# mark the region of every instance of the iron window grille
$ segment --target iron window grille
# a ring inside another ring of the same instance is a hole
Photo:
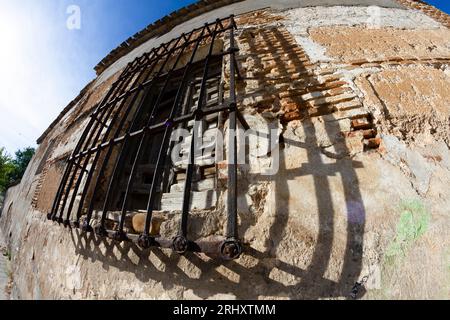
[[[82,134],[67,163],[48,219],[72,228],[78,228],[87,233],[94,232],[99,236],[110,238],[118,242],[131,241],[145,249],[150,247],[171,248],[178,253],[195,252],[218,253],[225,259],[237,259],[243,251],[239,240],[237,217],[237,146],[236,129],[238,120],[247,129],[247,124],[237,108],[235,79],[239,76],[236,63],[236,51],[234,32],[237,28],[234,17],[230,16],[205,25],[159,46],[130,62],[92,113]],[[191,196],[195,172],[198,167],[195,156],[197,134],[206,118],[228,112],[229,121],[227,223],[227,233],[222,241],[190,241],[188,231]],[[173,129],[192,125],[192,133],[189,149],[189,160],[186,167],[181,214],[178,235],[173,239],[164,239],[150,234],[153,214],[163,189],[167,187],[167,163]],[[151,172],[144,186],[148,188],[146,201],[133,199],[133,188],[145,152],[154,155]],[[141,206],[146,202],[146,216],[144,231],[139,235],[127,233],[123,228],[129,206]],[[220,79],[221,75],[217,73],[217,64],[229,55],[229,97],[224,99]],[[108,213],[114,208],[120,209],[120,217],[117,231],[107,227]],[[95,205],[101,203],[101,222],[96,228],[91,227]],[[215,52],[219,37],[229,35],[229,49]],[[195,60],[200,50],[207,48],[206,57],[200,61]],[[126,172],[127,161],[131,155],[131,161]],[[186,96],[191,104],[182,103]],[[125,171],[128,179],[123,179]]]

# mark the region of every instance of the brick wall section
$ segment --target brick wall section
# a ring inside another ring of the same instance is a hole
[[[33,195],[32,202],[31,204],[33,209],[37,209],[38,207],[38,205],[37,205],[39,201],[41,192],[45,178],[47,174],[49,168],[50,167],[46,164],[39,177],[39,179]]]
[[[241,16],[237,20],[238,24],[243,31],[239,33],[238,40],[240,51],[238,61],[242,75],[244,79],[239,85],[238,90],[239,106],[244,110],[255,110],[270,117],[278,116],[285,125],[292,121],[319,117],[325,120],[350,121],[351,125],[341,127],[348,128],[341,133],[347,138],[350,145],[356,139],[359,148],[375,148],[379,146],[380,140],[376,137],[377,133],[372,122],[372,117],[363,107],[359,99],[346,79],[335,68],[322,68],[317,64],[312,63],[304,51],[297,43],[293,36],[282,26],[282,18],[267,11],[260,11]],[[245,26],[250,23],[250,27]]]
[[[449,15],[434,7],[422,1],[412,0],[398,0],[396,1],[405,6],[421,11],[437,21],[438,21],[448,28],[450,28],[450,15]]]

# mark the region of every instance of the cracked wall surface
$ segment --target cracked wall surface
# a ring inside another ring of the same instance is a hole
[[[450,202],[449,103],[449,30],[432,11],[397,8],[380,8],[381,17],[378,28],[368,28],[368,6],[338,6],[263,9],[237,15],[237,44],[240,50],[237,60],[242,79],[238,80],[238,106],[253,130],[262,133],[277,129],[279,153],[267,149],[267,141],[250,137],[248,162],[239,169],[239,230],[246,247],[245,253],[237,261],[225,262],[203,254],[178,255],[169,251],[143,250],[131,244],[99,239],[48,223],[45,216],[61,174],[59,167],[74,147],[83,129],[89,111],[113,83],[113,77],[99,87],[93,86],[44,140],[26,173],[22,184],[8,191],[0,224],[13,254],[14,281],[13,294],[16,298],[109,299],[119,298],[176,299],[320,299],[348,299],[355,283],[368,276],[369,281],[357,298],[448,298],[450,292],[449,253]],[[208,239],[224,232],[227,193],[226,186],[226,164],[217,163],[219,185],[217,206],[212,210],[199,210],[193,214],[190,230],[197,238]],[[172,212],[161,227],[162,233],[170,237],[175,232],[179,214]],[[279,158],[277,175],[266,175],[276,166],[268,151]],[[229,80],[229,70],[225,68],[225,90]],[[40,174],[35,174],[43,160],[46,164]]]

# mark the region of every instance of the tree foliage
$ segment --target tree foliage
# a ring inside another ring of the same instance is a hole
[[[0,148],[0,192],[5,192],[8,187],[13,183],[20,180],[24,174],[27,167],[33,156],[35,152],[35,148],[26,148],[22,150],[18,150],[15,154],[15,158],[13,158],[7,154],[4,148]]]

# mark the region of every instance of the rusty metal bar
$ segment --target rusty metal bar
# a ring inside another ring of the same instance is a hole
[[[93,162],[92,167],[86,181],[83,193],[80,202],[77,215],[77,220],[81,216],[81,212],[88,189],[90,185],[90,181],[92,177],[101,152],[97,152]],[[90,224],[91,216],[88,216],[85,221],[83,225],[83,230],[87,232],[92,231]],[[163,65],[160,68],[158,73],[161,73],[164,69],[171,56],[172,55],[168,54]],[[132,107],[131,104],[128,108],[126,116],[122,118],[122,126],[125,121]],[[178,44],[181,40],[179,37],[175,45],[171,50],[171,53],[175,52],[176,48]],[[106,142],[108,137],[106,134],[103,142]],[[119,111],[115,116],[116,118],[119,114]],[[115,132],[118,136],[119,131]],[[141,101],[144,103],[145,99]],[[156,80],[159,77],[155,77]]]
[[[162,122],[157,124],[143,127],[143,128],[133,132],[128,133],[113,140],[111,140],[103,144],[98,145],[91,149],[82,152],[73,157],[76,159],[87,156],[89,154],[95,153],[108,147],[112,144],[113,145],[120,144],[128,138],[132,138],[141,136],[146,130],[150,134],[156,133],[160,132],[164,130],[166,126],[166,122]],[[205,116],[216,113],[226,111],[230,111],[230,103],[224,103],[224,104],[214,107],[209,108],[203,111],[204,115]],[[176,125],[182,124],[182,123],[193,120],[195,117],[195,113],[191,113],[173,119],[173,124]]]
[[[119,135],[132,108],[139,95],[138,91],[133,97],[121,119],[119,124],[117,127],[113,136],[115,139]],[[88,172],[88,179],[85,184],[83,194],[84,195],[86,194],[90,179],[92,178],[91,172],[95,171],[95,166],[98,160],[94,159],[90,172]],[[149,70],[140,74],[136,79],[136,82],[139,82],[140,78],[143,77],[148,78],[151,74],[156,64],[156,60],[149,68]],[[82,198],[78,207],[76,223],[79,223],[81,212],[85,197]],[[123,107],[127,100],[123,100],[123,103],[119,107],[116,114],[113,119],[111,124],[111,128],[116,119]],[[102,170],[100,170],[100,174],[102,172],[109,156],[111,151],[108,150],[108,153],[104,160],[102,164]],[[97,188],[99,176],[98,174],[95,184],[96,188]],[[104,140],[109,136],[109,131],[105,133]],[[70,217],[68,213],[66,221],[69,221]],[[110,144],[111,150],[114,145]],[[93,197],[91,198],[95,199],[95,191]]]
[[[240,77],[237,65],[234,29],[237,28],[233,17],[220,19],[191,31],[188,37],[184,34],[179,37],[161,45],[156,49],[130,62],[92,114],[87,126],[70,157],[48,218],[56,219],[59,208],[61,213],[58,221],[85,231],[93,231],[90,224],[99,190],[101,178],[105,176],[106,169],[116,145],[121,144],[108,185],[107,193],[104,200],[100,227],[96,234],[119,241],[131,241],[144,248],[152,246],[172,249],[181,254],[188,251],[214,253],[226,259],[236,259],[242,253],[242,246],[238,239],[237,218],[237,138],[235,132],[239,120],[246,129],[248,125],[237,109],[235,77]],[[230,135],[228,178],[228,221],[226,239],[195,242],[188,240],[188,225],[193,175],[196,164],[196,149],[201,120],[208,115],[229,110]],[[193,120],[194,124],[184,187],[182,215],[178,236],[174,239],[163,239],[149,236],[157,190],[170,149],[169,140],[174,127]],[[139,161],[146,141],[153,133],[163,133],[161,144],[149,191],[147,206],[147,214],[144,231],[141,235],[133,235],[124,232],[124,224],[128,209],[128,201]],[[126,158],[125,151],[132,138],[139,138],[139,143],[137,148],[122,204],[118,230],[106,230],[105,224],[115,183]],[[205,104],[206,89],[210,75],[211,59],[230,55],[230,98],[224,102],[223,97],[219,97],[219,105],[210,107]],[[211,38],[208,53],[204,62],[199,95],[196,108],[192,113],[177,115],[187,87],[187,82],[199,48],[203,41]],[[161,101],[184,53],[191,45],[195,45],[189,61],[184,68],[182,79],[177,87],[177,92],[168,117],[165,121],[155,124],[154,117],[162,105]],[[159,80],[165,81],[150,109],[146,125],[139,129],[135,128],[148,96]],[[213,54],[215,41],[218,35],[230,30],[230,48],[218,54]],[[84,184],[75,222],[70,220],[78,190],[84,180]],[[89,190],[94,190],[90,197],[86,219],[81,227],[79,222]],[[177,55],[174,64],[168,72],[164,72],[165,67],[176,51]],[[131,124],[126,128],[127,133],[121,136],[128,119],[133,110]],[[67,210],[66,220],[61,221],[70,194],[71,198]],[[165,60],[157,73],[153,73],[156,65]],[[231,22],[226,26],[222,23],[227,20]],[[101,167],[97,169],[101,157]],[[200,30],[200,35],[193,37]],[[88,176],[83,180],[85,172]],[[89,161],[94,154],[94,160]],[[76,182],[73,191],[72,185]]]
[[[186,41],[186,45],[182,48],[178,55],[176,60],[169,74],[166,78],[163,88],[162,88],[158,98],[153,107],[152,114],[155,112],[158,106],[159,102],[163,95],[169,82],[171,73],[175,71],[179,63],[184,52],[188,46],[188,43],[194,34],[192,31],[187,38],[183,37]],[[127,237],[125,235],[123,232],[124,225],[126,213],[126,209],[122,214],[119,224],[119,229],[116,234],[115,239],[118,241],[120,241]],[[103,216],[106,216],[107,209],[103,211],[102,221],[102,225],[104,224],[104,220]],[[123,147],[121,151],[120,157],[123,157]],[[111,194],[111,189],[109,189],[107,194]],[[110,188],[112,186],[113,180],[111,180]],[[105,206],[106,208],[109,203],[105,201],[106,205]],[[138,156],[140,151],[139,149],[136,156]],[[151,115],[149,121],[153,120]],[[125,147],[124,143],[122,146]],[[115,170],[118,168],[116,166]],[[133,176],[133,171],[132,174]]]
[[[212,40],[210,45],[208,54],[205,61],[200,91],[196,108],[194,112],[195,116],[190,148],[188,165],[186,171],[186,177],[183,197],[182,216],[180,226],[179,234],[173,241],[173,247],[174,251],[180,254],[184,254],[188,250],[189,246],[188,234],[187,230],[191,196],[193,171],[195,167],[195,160],[196,146],[197,142],[196,137],[198,133],[200,122],[203,117],[203,105],[204,101],[211,56],[213,52],[217,29],[219,26],[218,19],[213,32]]]
[[[146,87],[150,86],[154,79],[155,78],[152,78],[147,80],[143,83],[128,90],[127,94],[128,92],[132,94],[139,90],[142,86]],[[102,108],[106,108],[109,106],[118,102],[126,97],[126,93],[121,95],[117,96],[106,103]],[[220,53],[214,54],[210,57],[215,58],[219,58],[230,54],[232,50],[228,50]],[[168,73],[163,73],[158,77],[162,78],[168,75],[166,74]]]
[[[86,159],[79,158],[77,165],[68,185],[62,205],[60,216],[58,222],[62,223],[62,221],[66,227],[69,223],[70,216],[74,203],[75,199],[83,177],[89,163],[91,153],[89,153]],[[94,111],[92,118],[97,119],[93,130],[91,130],[88,140],[85,143],[84,149],[87,149],[93,137],[94,139],[91,145],[91,148],[95,146],[100,137],[102,132],[105,128],[98,128],[100,123],[105,123],[111,116],[111,115],[115,109],[116,111],[115,115],[109,126],[106,127],[106,132],[104,135],[103,143],[108,136],[116,119],[126,100],[122,100],[123,103],[118,106],[120,107],[116,109],[114,105],[109,108],[105,108]],[[82,170],[77,180],[76,181],[67,213],[67,217],[64,222],[62,217],[74,181],[78,172],[77,168],[81,166]],[[123,82],[124,86],[121,87],[117,94],[118,95],[124,92],[127,97],[130,95],[129,91],[125,92],[135,76],[136,75],[132,75]],[[142,74],[138,74],[134,82],[134,84],[138,82]],[[96,165],[92,165],[90,171],[88,171],[88,177],[92,169]],[[151,52],[155,55],[158,53],[156,49]],[[98,111],[100,111],[100,119],[98,119]],[[82,200],[84,200],[85,192],[82,195]],[[84,159],[83,166],[80,165]]]
[[[66,168],[62,178],[55,198],[53,204],[51,212],[47,215],[48,219],[56,220],[57,213],[67,180],[73,167],[74,160],[69,159],[69,162]],[[91,118],[90,120],[72,153],[72,157],[79,152],[83,145],[95,121]],[[101,102],[97,108],[98,111],[104,103],[116,92],[116,88],[120,90],[124,82],[123,79],[119,79],[114,83],[112,87],[108,92],[103,98]],[[132,66],[132,64],[128,64],[122,74],[125,74]]]
[[[231,22],[229,26],[223,26],[223,22],[229,20],[229,17],[219,19],[219,24],[223,30],[220,31],[224,31],[234,26]],[[196,28],[190,31],[194,33],[202,30],[207,25],[208,27],[217,24],[217,19],[215,22],[207,23],[204,26]],[[129,70],[129,73],[134,73],[138,71],[140,70],[138,69],[143,67],[141,66],[137,66],[133,69]],[[160,46],[165,46],[178,39],[175,38],[166,43],[161,44]],[[199,40],[203,40],[208,38],[212,35],[211,34],[205,35]],[[166,52],[159,55],[158,59],[161,59],[168,53]],[[190,41],[188,45],[193,44],[198,40],[196,39],[191,41]],[[182,33],[181,37],[186,37]],[[177,48],[178,49],[182,48],[181,47],[181,46]]]
[[[92,198],[95,199],[99,189],[99,183],[101,174],[103,173],[110,158],[115,144],[109,142],[108,146],[108,150],[104,160],[101,168],[94,184],[94,190]],[[149,92],[152,88],[149,88],[141,99],[142,99],[140,104],[137,109],[130,124],[126,138],[129,138],[129,134],[135,123]],[[105,202],[109,202],[110,193],[114,179],[116,175],[117,171],[117,161],[116,163],[109,186]],[[95,202],[91,201],[88,211],[87,218],[88,223],[91,219],[93,210],[94,203]],[[118,138],[118,135],[123,127],[123,123],[121,122],[114,136],[116,138],[110,141],[113,141]],[[139,94],[136,94],[132,100],[129,105],[129,109],[133,107],[137,100]],[[150,77],[153,71],[157,64],[157,60],[152,64],[151,69],[147,75],[146,78]],[[107,209],[104,208],[103,215],[105,218],[102,217],[102,222],[101,226],[103,227],[107,212]],[[122,145],[122,150],[123,150],[126,139]],[[123,157],[122,151],[119,156]],[[126,112],[129,113],[129,111]]]
[[[129,194],[131,189],[133,185],[138,163],[140,159],[144,144],[148,138],[148,132],[144,130],[140,140],[132,167],[124,197],[122,205],[122,209],[121,218],[120,222],[119,229],[116,234],[117,240],[122,240],[126,237],[123,232],[124,222],[127,212],[128,208],[128,204]],[[159,93],[157,98],[152,107],[151,114],[147,122],[147,126],[150,126],[154,120],[154,116],[159,107],[160,102],[167,88],[172,75],[178,65],[182,55],[187,47],[189,42],[187,42],[185,47],[181,51],[177,57],[176,61],[166,77],[164,84]],[[191,38],[194,32],[189,35],[189,39]],[[202,37],[204,32],[204,28],[202,31]]]
[[[221,250],[222,254],[225,259],[236,259],[242,253],[242,247],[238,239],[237,193],[237,131],[237,112],[235,80],[236,74],[236,66],[235,51],[232,51],[230,59],[230,102],[231,111],[229,115],[229,136],[228,157],[228,185],[227,208],[227,239],[223,244]],[[233,27],[230,31],[230,48],[235,49],[234,29]],[[231,17],[232,24],[234,24],[234,17]]]
[[[163,165],[165,164],[170,137],[172,133],[172,129],[174,125],[173,119],[175,115],[186,88],[186,81],[190,70],[198,50],[201,41],[198,41],[195,46],[188,63],[185,67],[184,73],[182,79],[178,88],[174,103],[173,103],[169,117],[166,121],[166,127],[159,152],[155,171],[149,193],[149,197],[147,207],[147,213],[144,232],[141,236],[141,244],[148,247],[151,243],[150,236],[150,227],[152,219],[154,204],[157,186],[159,185],[163,169]],[[202,29],[202,37],[203,35],[205,29]]]
[[[88,165],[90,156],[84,159],[79,159],[71,176],[69,183],[66,188],[66,190],[61,208],[59,218],[56,220],[60,223],[64,223],[63,216],[64,212],[74,181],[75,185],[72,194],[72,195],[67,212],[69,216],[70,215],[77,193],[83,177]],[[104,129],[100,125],[101,121],[102,122],[108,121],[109,118],[114,109],[113,107],[106,109],[102,110],[99,116],[101,118],[95,117],[91,117],[94,121],[94,126],[90,133],[88,138],[84,144],[85,145],[84,149],[87,149],[92,140],[92,146],[96,144],[101,135],[101,134]],[[121,88],[117,91],[122,92],[127,88],[131,81],[132,77],[127,78],[127,80],[123,81]],[[80,173],[77,179],[76,179],[79,167],[81,167]],[[65,223],[66,227],[68,224],[66,221]],[[84,160],[83,165],[80,164]],[[111,122],[110,126],[113,124]]]

